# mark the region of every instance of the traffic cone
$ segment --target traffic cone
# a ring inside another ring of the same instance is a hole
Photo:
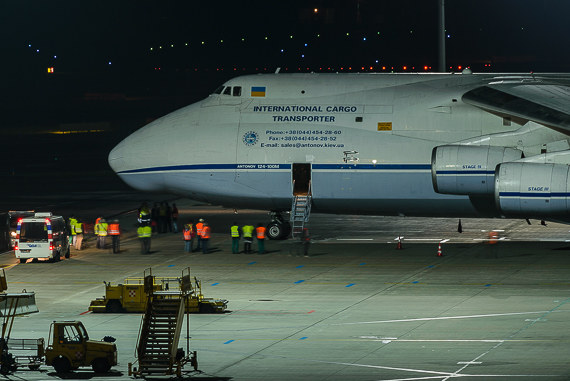
[[[440,257],[442,257],[443,256],[442,251],[441,241],[438,246],[437,256]]]
[[[398,237],[397,248],[395,249],[400,250],[404,247],[402,247],[401,237]]]

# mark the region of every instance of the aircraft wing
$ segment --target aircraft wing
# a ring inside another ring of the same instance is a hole
[[[519,81],[496,81],[476,88],[465,93],[462,98],[465,103],[470,104],[490,112],[505,116],[509,116],[524,121],[533,121],[570,135],[570,82],[565,78],[557,82],[553,81],[534,80],[523,79]]]

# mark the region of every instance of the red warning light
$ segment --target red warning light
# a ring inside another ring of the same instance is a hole
[[[53,74],[54,72],[54,67],[48,67],[47,69],[47,73]]]
[[[407,70],[407,66],[403,66],[403,70]]]
[[[424,70],[428,70],[428,66],[424,66]]]

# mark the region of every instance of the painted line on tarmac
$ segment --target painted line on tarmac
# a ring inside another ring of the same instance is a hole
[[[229,344],[235,341],[236,340],[231,339],[233,340],[229,340],[223,343],[224,344]]]
[[[211,284],[211,286],[215,286],[221,284],[218,282]]]
[[[298,284],[299,284],[303,282],[305,282],[305,280],[299,280],[293,283]]]
[[[543,314],[551,311],[543,311],[514,312],[510,313],[486,314],[470,315],[452,316],[419,318],[405,319],[384,320],[372,321],[359,322],[345,323],[333,323],[330,325],[347,325],[370,324],[392,323],[405,322],[425,321],[446,320],[460,319],[483,318],[491,317],[512,316],[522,315]]]
[[[355,283],[351,283],[345,286],[346,288],[351,287],[355,285]]]
[[[344,239],[338,238],[335,240],[340,241],[372,241],[375,239],[371,238],[356,238]]]
[[[79,314],[79,315],[83,315],[93,312],[89,310],[86,311]]]

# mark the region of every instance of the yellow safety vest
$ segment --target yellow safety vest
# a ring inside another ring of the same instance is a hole
[[[139,238],[147,238],[151,237],[152,233],[152,228],[149,226],[143,226],[145,227],[140,227],[137,229],[137,233]]]
[[[77,222],[75,225],[75,230],[76,234],[81,234],[83,233],[82,229],[82,225],[84,225],[80,222]]]
[[[231,236],[234,238],[238,238],[239,236],[239,227],[236,225],[232,226],[231,227]]]
[[[244,238],[252,238],[253,236],[254,227],[250,225],[246,225],[242,227],[243,235]]]
[[[108,224],[106,223],[100,223],[99,226],[99,236],[107,236],[108,234]]]

